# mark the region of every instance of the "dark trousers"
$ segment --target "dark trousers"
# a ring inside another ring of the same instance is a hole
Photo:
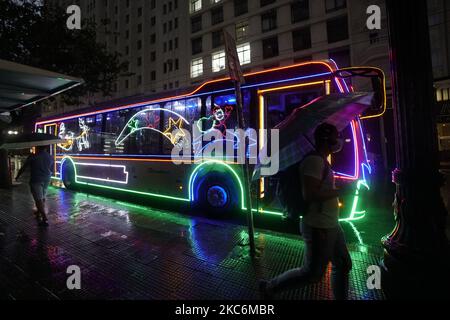
[[[301,222],[301,229],[305,244],[304,263],[302,267],[289,270],[269,281],[268,285],[268,289],[275,293],[291,289],[296,289],[312,283],[319,282],[325,273],[329,262],[332,261],[332,287],[334,296],[336,300],[345,300],[348,296],[349,274],[352,267],[352,262],[345,241],[345,236],[341,227],[339,226],[330,229],[314,228],[309,226]]]

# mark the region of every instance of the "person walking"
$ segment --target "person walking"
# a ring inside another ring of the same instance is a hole
[[[49,146],[38,146],[36,149],[36,153],[29,156],[19,171],[15,179],[18,180],[23,173],[28,168],[30,168],[30,179],[29,183],[31,192],[35,202],[37,210],[36,215],[40,226],[48,226],[45,204],[46,193],[48,188],[53,170],[54,161],[48,151]]]
[[[290,270],[268,281],[264,280],[260,281],[260,292],[263,299],[271,299],[280,292],[291,289],[297,289],[306,285],[319,282],[323,278],[330,260],[332,263],[332,288],[335,299],[340,300],[347,300],[348,292],[349,273],[352,267],[352,262],[346,244],[344,233],[338,221],[339,217],[339,203],[338,198],[346,196],[351,192],[351,188],[336,189],[333,172],[327,160],[330,154],[338,152],[342,149],[343,143],[335,126],[327,123],[322,123],[314,130],[314,136],[316,152],[308,154],[298,165],[298,171],[301,181],[301,195],[307,204],[306,213],[300,221],[300,230],[305,244],[304,263],[302,267]]]

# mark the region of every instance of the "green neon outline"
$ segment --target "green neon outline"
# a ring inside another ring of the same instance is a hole
[[[246,209],[245,205],[244,190],[242,182],[239,176],[233,168],[229,165],[219,160],[209,160],[204,162],[203,162],[194,169],[191,174],[189,178],[188,186],[189,198],[190,201],[194,201],[194,196],[192,191],[193,185],[193,183],[192,178],[195,174],[202,166],[207,165],[213,163],[225,166],[228,170],[230,170],[238,182],[241,193],[241,209],[244,210]]]
[[[71,161],[74,168],[75,176],[75,183],[103,188],[150,196],[180,201],[189,202],[194,201],[192,191],[194,181],[192,180],[195,174],[202,166],[211,164],[213,163],[225,166],[225,168],[231,171],[231,172],[238,182],[241,195],[241,210],[246,210],[243,184],[239,176],[231,166],[219,160],[210,160],[203,162],[194,169],[189,177],[188,190],[188,198],[183,198],[159,194],[114,187],[79,181],[77,177],[77,172],[75,163],[70,156],[65,156],[61,161],[61,167],[66,159]],[[352,207],[349,217],[339,219],[340,222],[345,221],[347,222],[359,220],[365,217],[366,210],[356,211],[357,206],[359,202],[359,191],[362,185],[368,190],[371,190],[365,180],[358,180],[353,200]],[[277,211],[266,210],[263,208],[252,208],[252,212],[263,213],[273,215],[282,216],[283,212]],[[51,177],[52,179],[61,181],[61,178]]]
[[[132,193],[143,195],[168,199],[181,201],[190,202],[190,200],[189,199],[171,196],[152,193],[133,190],[102,185],[91,183],[83,182],[78,180],[77,173],[77,171],[75,163],[71,157],[67,156],[61,160],[61,167],[64,162],[67,159],[71,161],[74,168],[75,176],[75,183],[85,185],[93,186],[112,190],[117,190]]]

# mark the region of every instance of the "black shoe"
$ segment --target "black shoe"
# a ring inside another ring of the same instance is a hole
[[[262,280],[259,282],[259,286],[260,296],[262,300],[272,300],[274,299],[273,294],[268,288],[268,281],[266,280]]]

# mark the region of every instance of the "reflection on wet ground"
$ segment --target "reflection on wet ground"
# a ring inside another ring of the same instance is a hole
[[[290,268],[299,266],[302,262],[303,244],[298,236],[257,228],[256,239],[258,254],[256,260],[249,257],[248,238],[245,225],[185,215],[122,201],[55,188],[49,188],[48,201],[50,227],[46,229],[38,228],[32,215],[33,203],[25,184],[8,191],[2,191],[0,197],[0,297],[14,299],[38,298],[47,299],[258,299],[257,280],[272,277]],[[343,224],[348,239],[354,265],[351,275],[350,299],[383,299],[382,290],[370,290],[366,288],[367,267],[378,262],[380,255],[379,238],[392,228],[392,221],[381,223],[380,218],[391,220],[390,214],[374,205],[364,221]],[[283,294],[280,299],[332,299],[328,273],[321,283]],[[66,270],[71,264],[81,267],[82,279],[82,290],[68,290],[66,286],[67,275]]]

